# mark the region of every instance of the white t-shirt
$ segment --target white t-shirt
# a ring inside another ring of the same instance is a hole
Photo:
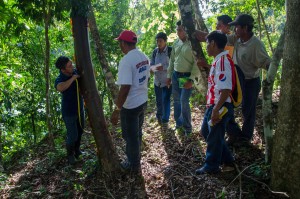
[[[230,56],[227,51],[223,51],[215,57],[214,61],[210,70],[208,81],[207,101],[207,105],[211,105],[215,104],[219,101],[220,95],[220,91],[224,89],[228,89],[233,90],[236,81],[235,76],[231,75],[234,74],[234,64]],[[226,102],[231,102],[231,98],[229,96],[226,100]]]
[[[148,81],[150,73],[150,64],[148,57],[144,53],[137,49],[133,49],[126,54],[121,60],[119,64],[118,73],[118,78],[117,83],[119,86],[124,85],[131,85],[131,87],[126,100],[123,107],[127,109],[132,109],[137,107],[145,103],[148,99]]]

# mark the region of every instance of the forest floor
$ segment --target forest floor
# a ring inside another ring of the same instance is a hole
[[[251,145],[231,148],[236,159],[236,170],[212,175],[206,174],[199,176],[195,175],[195,170],[201,166],[204,162],[206,145],[204,140],[199,133],[200,127],[206,106],[192,105],[193,134],[189,137],[175,133],[173,120],[171,120],[168,132],[162,132],[161,128],[157,123],[155,117],[155,105],[149,104],[144,124],[142,160],[142,175],[138,175],[120,173],[114,177],[101,171],[97,160],[94,140],[91,133],[88,129],[83,136],[82,148],[85,153],[73,166],[69,166],[66,161],[62,135],[55,137],[56,149],[51,151],[46,140],[29,150],[20,152],[13,157],[13,161],[5,166],[5,175],[0,175],[0,198],[7,198],[125,198],[155,198],[159,199],[168,198],[200,198],[204,199],[213,198],[256,198],[261,199],[268,198],[280,198],[280,196],[271,193],[268,186],[270,179],[270,165],[264,163],[264,144],[262,133],[263,129],[261,107],[261,101],[257,106],[257,116],[255,132]],[[125,156],[124,151],[125,144],[121,136],[120,129],[118,128],[112,133],[117,152],[122,160]],[[278,92],[274,97],[273,111],[275,117],[277,110]],[[236,110],[237,121],[241,124],[241,109]]]

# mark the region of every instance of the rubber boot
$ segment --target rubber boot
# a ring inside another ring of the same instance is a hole
[[[67,146],[67,158],[68,162],[70,165],[74,165],[75,163],[74,150],[74,146],[68,145]]]

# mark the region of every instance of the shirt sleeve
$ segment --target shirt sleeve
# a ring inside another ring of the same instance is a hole
[[[126,63],[124,59],[123,58],[120,62],[118,72],[118,76],[117,85],[121,86],[122,85],[132,85],[132,75],[133,77],[132,70],[132,66],[129,65],[131,64]]]
[[[266,69],[268,64],[270,64],[271,60],[267,52],[263,43],[259,40],[258,39],[258,44],[256,46],[258,47],[256,47],[254,52],[255,54],[255,63],[254,63],[258,68],[262,68]]]
[[[176,42],[173,43],[175,44],[173,44],[171,53],[169,61],[169,66],[167,70],[167,78],[171,78],[172,76],[172,74],[174,70],[175,53],[175,46]]]
[[[57,85],[62,82],[63,82],[63,81],[60,75],[56,78],[54,85],[55,89],[57,89]]]
[[[236,35],[233,33],[225,36],[227,36],[227,45],[234,46],[234,44],[237,40]]]

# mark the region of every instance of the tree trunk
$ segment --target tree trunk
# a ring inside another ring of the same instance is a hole
[[[95,49],[96,53],[101,65],[103,73],[104,73],[107,84],[113,100],[115,101],[117,99],[118,91],[118,87],[116,86],[114,78],[109,68],[108,63],[105,57],[105,54],[103,46],[101,40],[99,32],[97,28],[96,22],[93,10],[90,6],[90,12],[88,20],[89,24],[89,28],[91,32],[91,35],[95,43]]]
[[[195,61],[200,58],[205,58],[203,51],[201,47],[200,43],[193,35],[195,32],[195,26],[193,22],[191,0],[179,0],[178,3],[179,8],[181,16],[182,23],[186,30],[189,39],[191,43],[191,45],[195,59]],[[201,69],[200,70],[200,77],[194,81],[197,88],[201,93],[206,93],[207,91],[207,74],[205,70]]]
[[[45,5],[43,9],[44,13],[45,36],[45,64],[45,69],[46,89],[46,116],[48,131],[49,139],[49,143],[50,147],[54,148],[54,140],[52,130],[51,118],[50,107],[50,75],[49,71],[50,61],[50,48],[49,33],[50,19],[51,15],[50,12],[51,0],[48,4],[47,1],[43,1],[45,2]],[[47,8],[46,6],[47,4]]]
[[[300,44],[300,29],[294,26],[300,22],[300,14],[299,10],[300,4],[300,0],[295,0],[293,1],[286,1],[287,7],[287,16],[285,42],[283,54],[283,67],[281,85],[281,94],[278,113],[278,123],[276,133],[274,137],[274,142],[272,158],[272,174],[271,183],[274,189],[287,192],[293,198],[299,198],[300,194],[300,136],[300,87],[299,89],[300,81]]]
[[[107,172],[115,171],[119,169],[119,165],[118,156],[113,145],[112,138],[108,130],[103,111],[102,103],[96,85],[90,54],[87,24],[88,3],[83,0],[72,0],[72,11],[71,15],[72,21],[72,28],[74,40],[76,63],[78,69],[81,76],[80,81],[80,88],[84,98],[86,104],[88,116],[89,120],[95,140],[98,152],[99,163],[101,162],[103,170]]]
[[[209,32],[204,22],[200,9],[198,0],[192,0],[192,4],[195,9],[194,8],[195,15],[195,19],[198,29],[205,32]]]
[[[4,170],[3,166],[2,165],[2,127],[0,124],[0,172],[3,172]]]
[[[266,142],[265,149],[265,160],[268,164],[271,160],[272,145],[273,133],[272,124],[273,124],[272,103],[272,97],[274,81],[277,73],[278,68],[280,61],[282,58],[284,43],[285,30],[284,30],[279,39],[276,50],[273,56],[271,64],[270,64],[266,79],[263,82],[263,87],[262,91],[263,99],[263,106],[262,110],[263,114],[263,122],[264,130],[265,144]]]

